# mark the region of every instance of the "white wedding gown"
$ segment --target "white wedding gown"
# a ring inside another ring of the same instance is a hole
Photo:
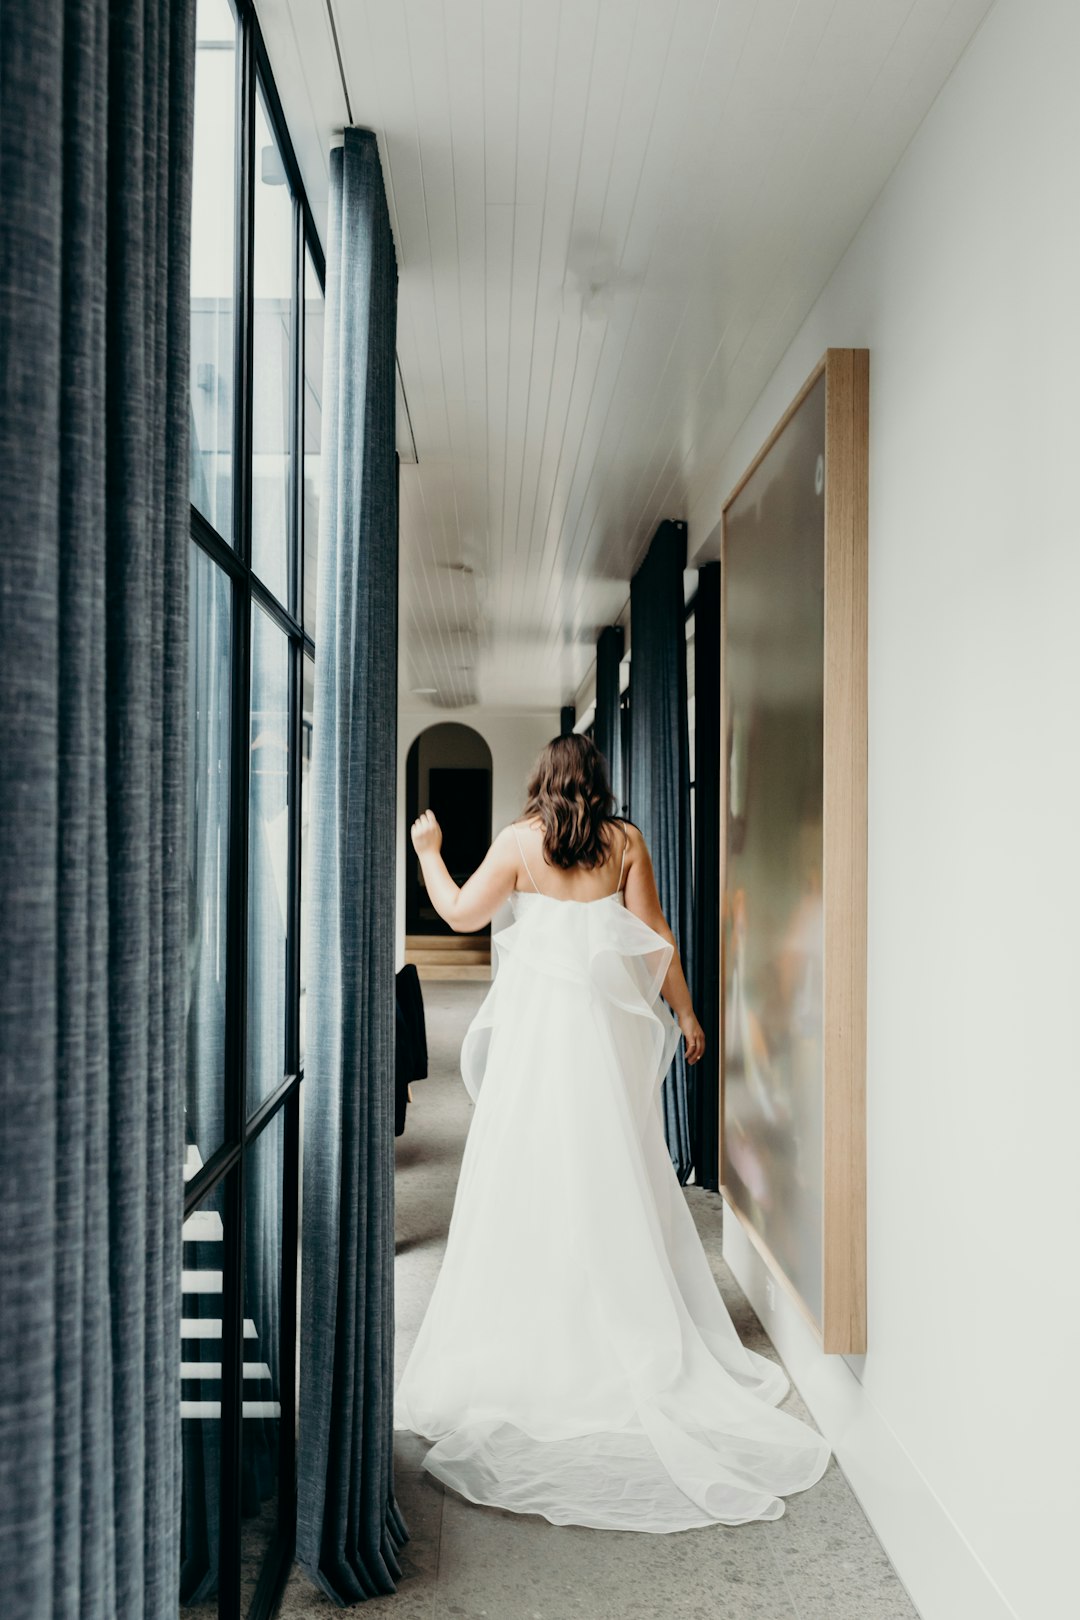
[[[514,891],[512,925],[494,935],[498,972],[463,1041],[461,1073],[474,1103],[442,1268],[396,1395],[394,1425],[434,1440],[423,1467],[468,1499],[565,1524],[654,1532],[781,1517],[784,1496],[811,1487],[825,1471],[832,1450],[818,1431],[777,1407],[790,1387],[782,1367],[742,1345],[716,1284],[669,1158],[659,1108],[659,1089],[678,1043],[678,1026],[659,994],[674,948],[623,905],[621,887],[596,901],[571,901],[533,891]]]

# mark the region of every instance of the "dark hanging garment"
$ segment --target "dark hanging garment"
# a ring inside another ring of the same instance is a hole
[[[298,1463],[297,1561],[310,1578],[338,1603],[351,1603],[397,1589],[399,1549],[408,1536],[393,1489],[395,993],[394,931],[397,746],[398,568],[395,400],[396,261],[375,135],[347,128],[343,147],[331,152],[330,235],[327,254],[323,488],[320,521],[312,792],[312,939],[305,1080],[301,1382]]]
[[[405,1017],[410,1034],[411,1056],[410,1081],[426,1078],[428,1071],[428,1056],[425,1018],[421,983],[416,964],[405,964],[396,976],[396,995]]]
[[[721,617],[721,564],[713,561],[700,569],[695,609],[695,731],[694,904],[693,992],[695,1008],[705,1035],[705,1052],[693,1072],[694,1110],[692,1144],[696,1183],[716,1192],[719,1186],[720,958],[720,812],[721,714],[719,696]]]
[[[642,831],[651,854],[660,902],[673,932],[688,982],[693,985],[691,859],[684,577],[686,554],[686,527],[667,520],[659,526],[648,553],[631,584],[631,655],[630,716],[633,764],[631,814]],[[679,1180],[685,1184],[693,1168],[691,1075],[681,1041],[662,1091],[666,1140]]]
[[[427,1077],[428,1063],[425,1019],[419,975],[415,964],[406,964],[396,975],[396,1003],[395,1134],[400,1136],[404,1132],[408,1099],[408,1087],[412,1082]]]
[[[4,1613],[20,1620],[165,1620],[176,1615],[180,1552],[180,1352],[183,1105],[185,1072],[188,762],[186,698],[189,521],[188,431],[194,0],[148,0],[140,5],[4,0],[0,154],[4,201],[0,216],[0,591],[5,621],[0,646],[0,902],[2,906],[0,1180],[0,1582]]]

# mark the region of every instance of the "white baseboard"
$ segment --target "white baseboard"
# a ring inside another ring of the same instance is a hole
[[[824,1354],[782,1285],[774,1285],[772,1306],[766,1300],[767,1267],[739,1219],[724,1200],[723,1256],[758,1317],[819,1428],[832,1445],[836,1460],[923,1620],[1019,1620],[864,1388],[855,1370],[864,1358]]]

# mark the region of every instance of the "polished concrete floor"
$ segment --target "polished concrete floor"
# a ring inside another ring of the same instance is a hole
[[[789,1496],[781,1519],[735,1527],[719,1526],[662,1536],[552,1526],[545,1519],[474,1506],[446,1490],[419,1468],[428,1444],[413,1435],[396,1434],[396,1490],[412,1536],[402,1551],[403,1574],[398,1593],[363,1605],[364,1619],[385,1614],[400,1620],[755,1620],[917,1620],[917,1613],[833,1458],[821,1480],[808,1491]],[[424,985],[430,1048],[430,1078],[415,1085],[405,1133],[398,1143],[397,1216],[397,1356],[399,1371],[417,1332],[441,1258],[471,1106],[456,1068],[462,1035],[485,990],[483,985],[450,982]],[[776,1355],[721,1257],[721,1199],[693,1188],[686,1193],[721,1292],[745,1343],[770,1356]],[[335,1608],[294,1571],[279,1611],[284,1620],[330,1617]],[[783,1407],[809,1420],[805,1405],[793,1389]]]

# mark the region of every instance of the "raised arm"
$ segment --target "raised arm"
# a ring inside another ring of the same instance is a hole
[[[437,912],[456,933],[475,932],[486,925],[516,886],[518,860],[516,844],[510,826],[506,827],[497,835],[479,867],[461,887],[456,884],[447,869],[441,853],[442,831],[432,811],[426,809],[411,827],[412,843],[420,859],[428,896]]]
[[[677,1019],[685,1041],[685,1056],[688,1064],[695,1064],[703,1054],[705,1043],[704,1033],[694,1012],[691,995],[684,973],[674,935],[662,910],[650,855],[644,838],[636,827],[628,825],[627,832],[629,836],[627,874],[624,889],[625,906],[657,933],[670,941],[675,948],[661,990]]]

